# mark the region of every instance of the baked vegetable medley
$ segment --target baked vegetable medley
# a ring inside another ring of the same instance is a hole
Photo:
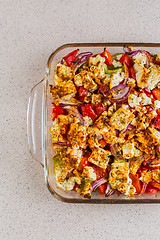
[[[152,54],[144,50],[140,50],[129,46],[123,46],[124,53],[118,53],[113,55],[105,48],[102,52],[94,55],[90,52],[81,52],[77,49],[67,55],[57,64],[54,79],[54,85],[50,85],[50,91],[53,96],[53,109],[52,114],[53,124],[50,130],[54,151],[56,153],[53,158],[57,186],[64,190],[76,191],[84,197],[91,198],[92,193],[96,191],[107,196],[114,194],[124,194],[128,196],[148,193],[157,193],[160,189],[160,54]]]

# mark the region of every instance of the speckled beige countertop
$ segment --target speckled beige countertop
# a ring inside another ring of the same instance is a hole
[[[139,0],[140,1],[119,0],[115,1],[107,0],[96,1],[56,0],[49,1],[45,0],[6,0],[4,1],[0,0],[0,7],[1,11],[0,18],[1,33],[0,40],[1,47],[0,74],[1,81],[0,96],[1,113],[0,132],[0,150],[1,154],[0,183],[1,188],[0,201],[0,240],[23,240],[27,239],[50,240],[73,240],[94,239],[115,240],[119,239],[138,240],[160,240],[160,205],[89,205],[69,204],[61,202],[54,198],[49,192],[44,181],[43,170],[39,163],[34,161],[29,153],[28,149],[26,129],[26,116],[29,93],[31,88],[43,78],[45,71],[46,62],[51,52],[64,43],[77,42],[160,42],[160,0],[151,1]]]

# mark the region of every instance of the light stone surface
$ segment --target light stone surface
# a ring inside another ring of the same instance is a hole
[[[0,0],[0,7],[1,11],[0,18],[0,25],[1,29],[0,42],[1,46],[0,65],[0,76],[1,80],[0,97],[1,114],[0,129],[0,157],[1,161],[0,176],[0,186],[1,190],[0,199],[0,240],[23,240],[27,239],[52,240],[76,240],[91,239],[118,240],[116,239],[141,240],[160,240],[160,205],[91,205],[69,204],[58,201],[50,194],[44,182],[43,170],[39,163],[34,161],[29,153],[28,149],[26,129],[26,116],[29,93],[31,88],[42,79],[45,73],[46,62],[51,52],[63,44],[71,42],[160,42],[160,0],[125,0],[119,0],[115,1],[107,0],[84,0],[80,1],[72,0],[54,0],[50,1],[44,0]]]

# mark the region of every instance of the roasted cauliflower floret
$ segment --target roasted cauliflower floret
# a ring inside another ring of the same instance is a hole
[[[73,78],[73,72],[71,68],[64,64],[59,64],[61,63],[57,64],[57,76],[61,78],[61,79],[70,80]]]
[[[76,147],[78,147],[76,148],[81,147],[85,149],[87,146],[86,142],[87,140],[87,131],[85,126],[84,125],[80,125],[77,123],[71,123],[70,128],[68,132],[68,138],[72,146]]]
[[[121,73],[118,72],[116,73],[111,76],[110,85],[110,89],[114,87],[115,86],[119,85],[119,83],[123,81],[125,77],[124,73],[123,72]]]
[[[97,89],[97,85],[93,80],[93,73],[89,72],[85,70],[79,73],[80,74],[75,75],[74,80],[75,84],[78,86],[84,86],[84,88],[88,89],[86,90],[91,90],[93,91]]]
[[[92,181],[95,181],[96,179],[96,174],[93,168],[89,166],[85,166],[82,173],[82,178],[85,178],[86,180],[86,178]]]
[[[53,143],[63,142],[63,140],[64,142],[63,137],[61,133],[61,128],[58,124],[58,122],[56,118],[53,123],[53,125],[50,129],[51,136],[52,140],[52,144]]]
[[[138,149],[136,148],[135,143],[133,140],[128,140],[130,141],[126,141],[123,145],[122,150],[123,153],[123,157],[127,159],[140,156],[142,155],[142,152]]]
[[[156,65],[151,63],[150,67],[148,69],[142,66],[136,61],[134,65],[134,68],[136,72],[136,78],[138,87],[143,88],[147,88],[151,90],[153,90],[160,81],[160,66]]]
[[[73,116],[70,114],[66,115],[58,115],[57,118],[58,125],[61,126],[70,124],[73,120]]]

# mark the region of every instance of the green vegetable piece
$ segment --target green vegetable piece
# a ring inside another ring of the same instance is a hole
[[[124,53],[119,53],[117,54],[111,55],[111,56],[113,60],[117,60],[117,56],[122,55],[123,57]]]
[[[107,69],[109,70],[107,70],[107,74],[111,74],[118,73],[119,72],[120,74],[123,70],[122,67],[120,68],[116,68],[112,70]]]
[[[59,165],[60,165],[61,159],[60,155],[55,156],[53,158],[54,166],[54,170],[55,172],[55,168]]]

